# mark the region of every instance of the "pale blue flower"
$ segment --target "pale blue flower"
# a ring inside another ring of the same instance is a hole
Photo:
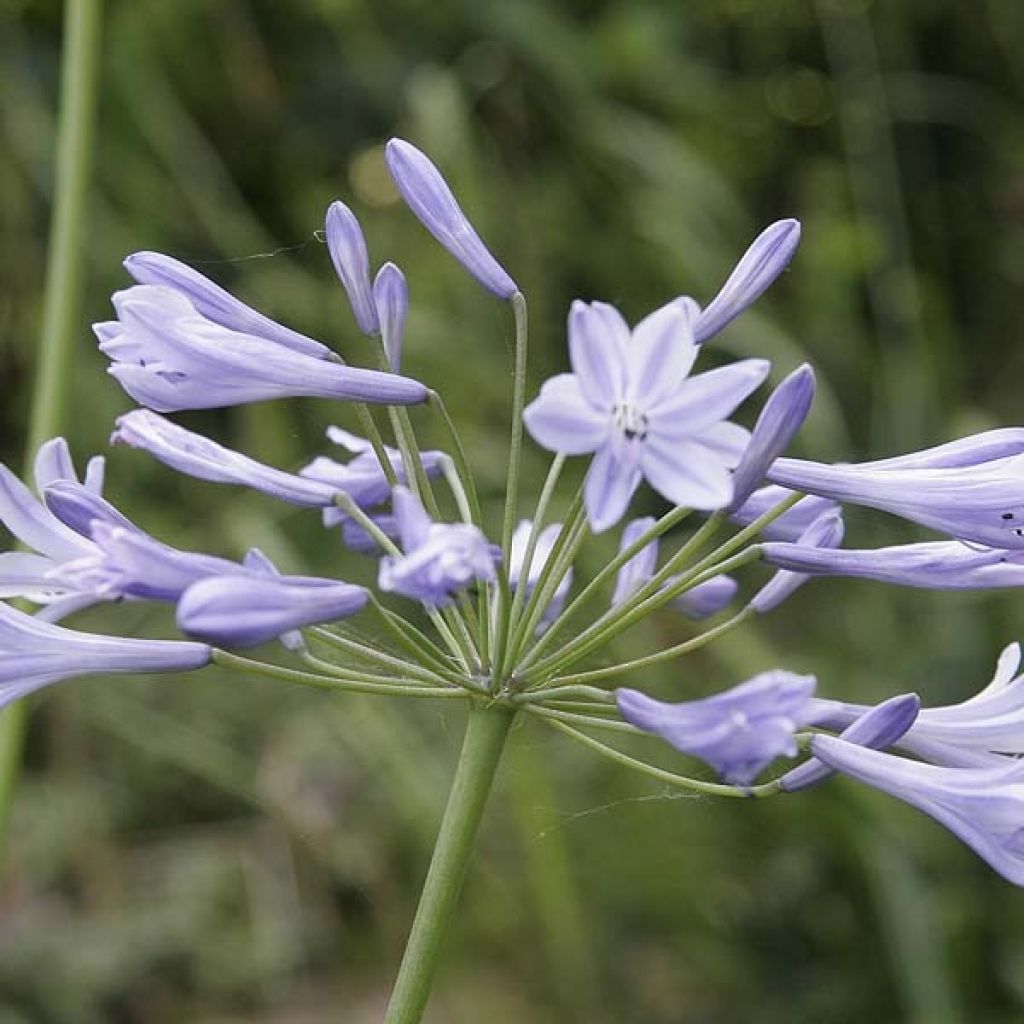
[[[656,569],[659,547],[657,539],[654,539],[621,566],[617,573],[615,586],[611,600],[611,606],[615,607],[625,602],[642,587],[650,581]],[[619,548],[620,554],[639,540],[656,522],[653,517],[643,517],[630,522],[622,531]]]
[[[456,592],[476,581],[488,583],[496,579],[495,562],[501,553],[476,526],[464,523],[450,524],[433,522],[424,510],[418,498],[406,487],[396,486],[392,493],[393,511],[396,519],[403,555],[381,558],[378,580],[380,590],[398,593],[433,606],[447,603]]]
[[[373,282],[373,296],[380,324],[381,338],[390,369],[395,372],[399,371],[401,364],[402,347],[409,302],[408,286],[404,274],[394,263],[387,262],[380,268]]]
[[[766,377],[770,365],[764,360],[748,359],[693,377],[688,376],[698,352],[686,304],[677,300],[645,318],[631,332],[620,314],[608,304],[574,302],[569,317],[570,359],[574,372],[549,379],[525,413],[525,425],[541,446],[565,455],[596,453],[585,482],[585,504],[592,531],[599,533],[621,520],[642,477],[672,504],[708,510],[728,506],[733,494],[729,470],[738,462],[749,440],[749,432],[725,419]]]
[[[615,690],[617,704],[624,719],[639,728],[658,735],[677,749],[707,762],[731,785],[748,786],[770,762],[781,756],[793,757],[797,754],[796,731],[813,721],[812,695],[816,685],[816,678],[779,670],[762,673],[741,685],[711,697],[683,703],[665,703],[628,688]]]
[[[431,234],[486,288],[500,298],[508,300],[520,289],[489,251],[463,212],[440,172],[425,154],[405,140],[394,138],[387,143],[385,154],[387,166],[393,180],[406,203]]]
[[[542,529],[538,535],[525,582],[525,597],[529,598],[532,594],[560,536],[563,527],[562,523],[552,523]],[[523,571],[528,544],[533,525],[531,520],[521,520],[512,534],[510,550],[509,583],[514,591],[524,584]],[[544,633],[561,613],[571,588],[573,575],[571,567],[563,576],[543,611],[536,628],[537,635]]]
[[[349,367],[337,361],[313,356],[263,335],[234,330],[201,315],[183,292],[161,285],[136,285],[112,296],[118,320],[94,325],[101,349],[113,361],[109,371],[136,401],[160,412],[229,406],[292,396],[320,397],[401,405],[425,401],[429,392],[421,383],[392,373]]]
[[[325,232],[328,249],[336,272],[349,298],[357,324],[364,334],[373,335],[380,333],[380,324],[371,284],[369,259],[364,235],[357,219],[351,210],[343,202],[335,201],[329,206],[325,220]]]
[[[767,539],[782,541],[795,541],[816,520],[829,511],[840,507],[835,501],[815,496],[805,496],[761,531],[761,536]],[[755,490],[741,506],[729,512],[729,519],[745,527],[794,495],[795,491],[776,485],[768,485]]]
[[[720,575],[707,580],[685,591],[671,600],[670,606],[690,619],[701,620],[716,615],[730,605],[735,598],[739,588],[737,581],[728,575]]]
[[[204,644],[189,642],[122,638],[79,632],[49,623],[0,603],[0,707],[52,683],[76,676],[132,673],[181,672],[199,668],[209,663],[212,651]]]

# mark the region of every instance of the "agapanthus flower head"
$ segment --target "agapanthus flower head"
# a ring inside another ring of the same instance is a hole
[[[405,486],[396,486],[392,494],[393,511],[398,529],[402,556],[389,555],[381,560],[378,583],[381,590],[398,593],[432,606],[442,605],[451,600],[453,594],[476,581],[486,583],[495,581],[496,576],[495,563],[501,553],[476,526],[464,523],[450,524],[433,522],[427,514],[418,498]]]
[[[864,505],[885,511],[958,538],[998,548],[1024,548],[1024,455],[1013,455],[979,463],[902,468],[855,465],[834,465],[784,458],[776,460],[767,476],[776,483],[836,500]]]
[[[362,610],[368,602],[369,595],[365,588],[340,581],[316,577],[256,574],[207,577],[193,584],[184,592],[177,606],[176,618],[179,628],[187,635],[221,645],[244,648],[258,645],[290,633],[299,627],[346,618]]]
[[[733,494],[729,470],[737,464],[750,437],[747,431],[725,419],[764,380],[770,366],[766,360],[748,359],[693,377],[688,376],[698,353],[686,304],[677,300],[649,315],[631,331],[620,314],[608,304],[575,302],[569,316],[569,348],[573,372],[550,378],[525,413],[525,425],[540,445],[565,455],[596,453],[585,483],[585,503],[590,527],[596,534],[619,522],[643,477],[672,504],[707,510],[728,506]]]
[[[209,663],[212,651],[204,644],[189,642],[122,638],[80,632],[45,622],[0,602],[0,708],[51,683],[74,677],[95,674],[181,672],[199,668]]]
[[[124,260],[124,267],[138,284],[168,287],[182,294],[201,317],[230,330],[258,337],[315,358],[333,360],[338,359],[328,347],[273,320],[244,303],[202,274],[173,257],[160,253],[143,251],[131,255]]]
[[[382,343],[391,371],[398,372],[401,366],[402,346],[409,303],[408,285],[404,274],[394,263],[388,262],[381,266],[373,282],[373,298],[379,319]]]
[[[118,320],[94,325],[100,348],[112,361],[109,371],[136,401],[159,412],[229,406],[286,397],[305,396],[401,405],[425,401],[429,393],[421,383],[395,374],[352,367],[298,350],[274,339],[229,328],[201,315],[183,292],[161,285],[136,285],[112,296]]]
[[[525,560],[533,525],[532,520],[521,520],[513,532],[510,549],[509,582],[513,590],[525,585],[525,597],[531,596],[560,536],[563,527],[562,523],[552,523],[541,529],[537,537],[529,567],[524,581],[523,576]],[[572,585],[573,574],[571,567],[563,576],[539,619],[536,631],[538,636],[547,630],[563,609]]]
[[[302,478],[324,484],[332,490],[344,492],[361,508],[371,508],[388,500],[391,494],[391,487],[370,442],[337,426],[330,426],[325,433],[331,442],[354,455],[346,464],[325,456],[318,456],[298,471]],[[439,451],[427,451],[420,454],[420,460],[427,478],[436,477],[441,471],[445,454]],[[401,454],[396,448],[387,447],[386,454],[399,482],[407,485],[406,472]],[[324,524],[329,527],[343,522],[347,515],[340,507],[325,507],[323,514]]]
[[[327,507],[332,504],[337,488],[323,482],[275,469],[184,428],[149,410],[134,410],[118,418],[110,442],[145,450],[164,464],[184,474],[206,481],[239,485],[263,492],[288,503],[309,507]]]
[[[765,614],[775,609],[806,581],[811,578],[809,575],[787,570],[780,570],[751,598],[750,607],[759,614]],[[820,516],[802,533],[793,547],[815,550],[836,548],[842,542],[845,528],[840,509],[831,509]]]
[[[808,364],[803,364],[786,377],[771,394],[765,403],[752,431],[750,441],[733,473],[733,493],[732,508],[739,508],[744,504],[762,481],[768,468],[786,449],[803,424],[811,408],[815,389],[814,372]]]
[[[749,785],[770,762],[780,756],[796,756],[795,731],[813,721],[811,698],[816,685],[816,678],[778,670],[763,673],[727,691],[704,699],[681,703],[666,703],[629,689],[616,689],[616,702],[624,719],[639,728],[657,735],[682,752],[702,759],[711,765],[726,782],[741,786]]]
[[[431,234],[486,288],[500,298],[507,300],[519,291],[516,283],[492,255],[463,212],[440,172],[425,154],[406,141],[394,137],[387,144],[385,154],[388,171],[406,203]]]
[[[325,232],[328,249],[336,272],[349,298],[357,324],[364,334],[374,335],[380,332],[380,324],[370,278],[370,263],[364,235],[357,219],[349,207],[339,201],[334,201],[328,208],[325,220]]]
[[[774,223],[760,233],[744,254],[718,293],[696,319],[694,335],[697,344],[701,343],[717,333],[755,302],[786,268],[791,260],[799,243],[801,232],[800,222],[792,219],[785,219]]]
[[[1017,885],[1024,885],[1024,763],[1014,760],[994,768],[962,768],[937,766],[866,748],[835,737],[818,734],[811,739],[811,750],[815,757],[833,769],[915,806],[943,824],[1005,878]]]

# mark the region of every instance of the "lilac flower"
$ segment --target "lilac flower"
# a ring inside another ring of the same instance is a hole
[[[135,400],[160,412],[228,406],[291,396],[309,396],[401,405],[425,401],[428,391],[421,383],[394,374],[350,367],[324,358],[318,358],[261,335],[230,329],[200,315],[184,293],[161,285],[137,285],[112,296],[118,320],[94,326],[102,351],[114,361],[109,371]]]
[[[51,683],[82,675],[189,671],[209,664],[211,649],[202,643],[118,638],[79,632],[42,621],[36,616],[26,615],[5,604],[0,604],[0,708]]]
[[[381,590],[398,593],[421,601],[428,605],[440,605],[448,602],[453,594],[475,580],[492,583],[495,578],[495,560],[501,555],[477,527],[467,524],[441,524],[431,520],[416,497],[406,487],[398,486],[392,491],[393,509],[397,522],[403,554],[399,556],[387,556],[381,560],[378,581]]]
[[[1024,675],[1020,674],[1021,646],[1013,642],[1001,652],[992,681],[975,696],[955,705],[922,709],[914,725],[898,743],[901,748],[935,763],[953,767],[993,767],[1005,761],[1005,755],[1024,756]],[[864,713],[866,709],[860,705],[830,700],[817,700],[820,723],[830,728],[840,728]]]
[[[919,588],[948,590],[1006,588],[1024,586],[1024,565],[1019,560],[1021,552],[988,548],[977,549],[960,541],[936,541],[862,550],[818,549],[790,543],[766,543],[762,545],[762,556],[769,564],[811,575],[848,576]]]
[[[913,725],[920,712],[920,698],[915,694],[905,694],[890,699],[874,707],[862,707],[859,714],[843,731],[840,738],[845,741],[874,749],[884,749],[900,741]],[[808,761],[789,771],[778,780],[786,792],[795,792],[816,784],[833,774],[833,770],[812,756]],[[833,726],[833,720],[824,708],[832,702],[812,697],[815,725]]]
[[[750,601],[750,607],[760,614],[765,614],[775,609],[805,582],[809,579],[810,575],[789,571],[784,569],[776,573]],[[833,509],[823,514],[806,529],[793,547],[813,550],[825,548],[833,548],[841,544],[844,533],[844,523],[839,509]]]
[[[483,286],[500,298],[507,300],[519,291],[517,285],[491,254],[466,217],[440,172],[424,153],[404,140],[392,138],[386,146],[386,161],[391,177],[408,206],[427,229]]]
[[[750,306],[767,289],[789,264],[800,240],[801,229],[798,220],[787,219],[773,223],[758,236],[744,254],[716,296],[699,315],[694,326],[694,340],[699,344],[718,332]]]
[[[563,527],[562,523],[552,523],[542,529],[538,535],[525,582],[525,597],[529,598],[532,594],[560,536]],[[523,583],[522,577],[526,553],[533,525],[531,520],[524,520],[519,522],[512,536],[510,551],[509,582],[514,591]],[[572,572],[571,567],[561,579],[539,621],[536,630],[537,636],[546,631],[563,610],[572,584]]]
[[[670,606],[690,619],[701,620],[717,614],[728,606],[734,599],[738,591],[738,583],[732,577],[721,575],[707,580],[678,595],[670,601]]]
[[[784,379],[768,398],[757,420],[748,445],[733,475],[733,498],[731,508],[736,509],[743,505],[762,481],[768,468],[786,449],[808,415],[814,397],[815,383],[814,372],[808,364],[803,364]]]
[[[615,607],[625,602],[653,577],[657,563],[659,544],[656,538],[621,566],[617,574],[616,583],[611,600],[611,606]],[[623,530],[619,545],[620,554],[639,540],[642,535],[655,525],[655,519],[651,517],[645,517],[631,521]]]
[[[723,693],[704,699],[683,703],[665,703],[628,689],[616,689],[616,701],[624,719],[641,729],[657,734],[678,750],[705,760],[731,785],[747,786],[776,757],[797,755],[795,731],[813,720],[811,699],[816,683],[814,676],[801,676],[785,671],[778,670],[763,673]]]
[[[785,486],[831,498],[880,509],[959,538],[999,548],[1024,548],[1024,455],[1015,455],[977,464],[901,469],[851,465],[833,465],[783,458],[776,461],[767,475],[770,480]]]
[[[399,371],[401,363],[402,346],[409,301],[407,282],[403,273],[394,263],[386,262],[378,271],[373,284],[373,297],[379,320],[383,347],[391,370],[395,372]]]
[[[332,621],[350,616],[361,610],[368,602],[368,593],[364,588],[339,581],[303,576],[282,576],[226,575],[203,579],[186,589],[177,606],[177,625],[186,634],[215,643],[235,647],[257,646],[305,625]]]
[[[994,869],[1014,884],[1024,885],[1024,763],[1014,761],[996,768],[953,768],[924,764],[859,746],[834,737],[817,735],[810,741],[813,754],[831,768],[915,806],[940,822],[971,848]]]
[[[95,551],[87,556],[64,564],[55,571],[55,578],[73,590],[90,591],[103,601],[124,598],[175,601],[195,582],[206,577],[246,573],[242,566],[229,560],[204,554],[179,550],[162,543],[133,526],[112,525],[99,519],[92,523],[91,534]]]
[[[89,555],[93,549],[91,542],[69,527],[52,513],[40,499],[6,466],[0,465],[0,520],[15,538],[33,551],[11,551],[0,554],[0,597],[22,597],[39,604],[51,606],[59,613],[75,610],[93,602],[54,580],[54,573],[62,564]],[[35,459],[34,472],[37,493],[41,496],[46,488],[62,482],[70,482],[91,494],[97,494],[102,487],[103,459],[93,459],[89,464],[84,483],[80,485],[64,438],[54,438],[41,446]],[[65,599],[70,599],[75,603],[67,605]]]
[[[824,513],[839,507],[835,501],[815,496],[807,496],[802,498],[762,531],[762,536],[767,539],[783,541],[796,541],[809,526]],[[729,519],[746,527],[794,494],[790,489],[775,485],[768,485],[753,492],[741,506],[730,512]]]
[[[124,262],[125,269],[139,285],[165,286],[182,294],[200,316],[227,329],[267,340],[318,359],[337,360],[336,356],[324,345],[276,322],[253,309],[189,266],[169,256],[154,252],[139,252],[128,257]],[[101,325],[116,329],[117,324]]]
[[[770,366],[765,360],[749,359],[687,379],[697,353],[685,304],[677,300],[643,319],[631,333],[621,315],[608,304],[574,302],[569,319],[570,358],[574,372],[549,379],[525,413],[525,425],[541,446],[566,455],[596,453],[585,483],[585,505],[592,530],[597,534],[620,520],[643,477],[672,504],[708,510],[727,506],[733,497],[729,469],[736,465],[750,437],[746,430],[724,420],[762,382]]]
[[[329,507],[338,488],[329,484],[272,468],[179,426],[149,410],[135,410],[118,418],[110,442],[114,444],[123,443],[135,448],[144,449],[160,461],[181,473],[203,480],[220,483],[236,484],[257,490],[289,503],[309,507]]]
[[[380,324],[370,281],[369,259],[364,236],[358,221],[350,209],[343,202],[335,201],[328,208],[325,223],[326,240],[333,265],[348,295],[358,325],[363,334],[374,335],[380,332]]]
[[[317,457],[299,471],[301,477],[330,486],[333,491],[344,491],[360,508],[370,508],[387,500],[391,494],[391,487],[370,442],[336,426],[329,426],[326,433],[330,441],[352,453],[356,456],[344,464],[327,457]],[[439,451],[427,451],[420,454],[421,463],[427,476],[432,479],[441,473],[445,454]],[[408,484],[405,468],[400,451],[387,447],[385,451],[399,483]],[[348,516],[340,507],[327,507],[323,513],[324,526],[330,527],[344,522]]]

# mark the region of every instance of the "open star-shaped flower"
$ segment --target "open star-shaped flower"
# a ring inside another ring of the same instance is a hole
[[[619,311],[604,303],[573,303],[568,325],[571,372],[550,378],[525,413],[525,424],[536,441],[546,448],[567,455],[596,453],[585,484],[585,503],[590,526],[596,534],[615,524],[624,514],[642,478],[673,504],[707,510],[728,506],[734,494],[729,470],[736,465],[749,439],[748,431],[726,419],[768,374],[769,362],[751,358],[692,377],[688,376],[699,351],[692,331],[697,308],[689,299],[674,300],[645,318],[631,332]]]

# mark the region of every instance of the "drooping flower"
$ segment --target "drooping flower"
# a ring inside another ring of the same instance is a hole
[[[345,492],[360,508],[371,508],[388,500],[391,494],[391,487],[370,442],[336,426],[329,426],[326,432],[329,441],[353,453],[354,457],[344,464],[325,456],[317,457],[299,471],[300,477],[327,485],[331,490]],[[445,454],[439,451],[420,452],[421,465],[429,479],[440,474]],[[399,482],[407,485],[406,471],[401,453],[396,449],[388,447],[385,451]],[[325,526],[333,526],[345,521],[348,515],[340,508],[331,506],[324,509],[323,517]]]
[[[876,470],[936,469],[978,465],[1016,455],[1024,454],[1024,428],[998,428],[961,438],[919,451],[858,464],[861,468]]]
[[[599,533],[620,520],[643,477],[672,504],[708,510],[727,506],[733,497],[729,469],[736,465],[749,440],[749,432],[725,419],[765,378],[770,365],[764,360],[748,359],[688,379],[688,375],[698,352],[686,303],[677,300],[645,318],[631,332],[620,314],[608,304],[575,302],[569,316],[569,347],[573,372],[549,379],[525,413],[525,425],[540,445],[565,455],[596,453],[585,482],[585,504],[592,531]]]
[[[425,401],[429,394],[424,384],[395,374],[346,366],[338,361],[313,356],[265,336],[234,330],[200,315],[185,293],[162,285],[136,285],[112,296],[118,320],[94,325],[100,349],[112,359],[109,371],[136,401],[159,412],[221,407],[293,396],[320,397],[401,405]]]
[[[342,540],[346,547],[358,553],[377,555],[381,554],[380,546],[376,537],[372,536],[363,526],[350,518],[346,518],[342,524]],[[382,533],[391,540],[397,542],[399,538],[397,522],[394,516],[389,514],[374,514],[369,517]]]
[[[918,588],[948,590],[1004,588],[1024,586],[1024,564],[1019,560],[1021,552],[988,548],[979,549],[959,541],[936,541],[892,546],[875,549],[835,549],[813,548],[800,544],[770,542],[762,545],[762,557],[770,564],[809,575],[847,576]]]
[[[463,212],[440,172],[425,154],[405,140],[393,138],[386,145],[385,158],[390,175],[406,203],[431,234],[486,288],[500,298],[507,300],[519,291],[518,286],[492,255]]]
[[[374,280],[373,287],[373,297],[376,307],[380,325],[382,343],[391,371],[398,372],[401,365],[402,346],[409,303],[408,286],[404,274],[394,263],[388,262],[381,266]]]
[[[785,378],[772,393],[765,403],[752,431],[750,441],[733,473],[733,509],[741,507],[761,483],[768,468],[785,450],[802,425],[810,410],[815,390],[814,372],[808,364],[803,364]]]
[[[496,579],[495,562],[500,553],[476,526],[464,523],[452,524],[432,522],[416,496],[407,487],[397,486],[392,491],[393,510],[396,520],[403,554],[399,556],[390,555],[381,559],[378,580],[380,590],[398,593],[432,606],[446,604],[455,593],[475,581],[487,583]]]
[[[192,642],[121,638],[80,632],[45,622],[0,602],[0,708],[56,681],[84,675],[189,671],[207,665],[212,657],[208,645]]]
[[[513,532],[510,549],[509,583],[513,591],[525,584],[525,598],[531,596],[552,554],[563,527],[562,523],[552,523],[542,529],[537,537],[525,580],[523,574],[528,546],[533,524],[531,520],[521,520]],[[562,612],[571,587],[573,574],[571,567],[561,579],[539,620],[536,629],[537,635],[541,635]]]
[[[777,670],[763,673],[727,691],[704,699],[682,703],[667,703],[653,699],[635,690],[619,689],[615,692],[617,704],[624,719],[639,728],[658,735],[678,750],[706,761],[731,785],[748,786],[770,762],[780,756],[794,757],[797,752],[795,731],[813,721],[811,698],[816,685],[815,677]]]
[[[364,588],[343,582],[315,577],[276,575],[249,575],[208,576],[186,588],[177,605],[176,620],[179,627],[186,634],[202,640],[233,647],[252,647],[290,633],[300,627],[349,617],[364,608],[370,596]]]
[[[811,495],[803,497],[761,531],[761,535],[766,539],[782,541],[796,541],[803,532],[824,513],[839,507],[834,500]],[[776,485],[768,485],[755,490],[741,506],[729,512],[729,519],[746,527],[794,495],[795,491]]]
[[[1018,885],[1024,885],[1024,763],[1015,760],[995,768],[956,768],[920,763],[896,755],[869,749],[832,736],[816,735],[811,739],[811,750],[815,757],[833,769],[915,806],[944,825],[1006,879]]]
[[[369,259],[364,235],[355,214],[343,203],[335,200],[329,207],[325,219],[325,235],[330,256],[336,272],[349,298],[357,324],[364,334],[373,335],[380,333],[380,324],[371,284]]]
[[[954,705],[924,708],[911,728],[899,742],[901,748],[932,762],[951,767],[993,767],[1006,760],[1006,755],[1024,756],[1024,676],[1020,672],[1022,654],[1020,644],[1012,643],[1001,652],[992,681],[973,697]],[[831,728],[840,728],[862,715],[866,709],[857,704],[822,699],[817,701],[821,724]]]
[[[1014,455],[979,463],[901,468],[852,465],[834,465],[784,458],[776,460],[767,475],[770,480],[785,486],[841,501],[864,505],[885,511],[958,538],[998,548],[1024,548],[1024,455]]]
[[[807,574],[781,569],[751,598],[750,607],[761,615],[775,609],[811,577]],[[833,509],[824,513],[805,530],[792,547],[813,550],[834,548],[841,543],[844,535],[844,524],[840,509]]]
[[[787,268],[799,243],[801,232],[800,223],[792,218],[773,223],[759,234],[740,260],[718,293],[703,311],[699,311],[694,328],[694,340],[699,344],[717,333],[749,307],[775,280]]]

